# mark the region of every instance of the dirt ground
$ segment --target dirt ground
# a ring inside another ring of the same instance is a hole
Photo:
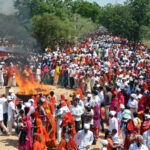
[[[6,136],[4,135],[0,136],[0,150],[17,150],[18,148],[17,149],[18,143],[17,145],[18,138],[15,134],[11,136]],[[51,87],[51,91],[52,89],[55,93],[58,99],[60,99],[60,95],[63,94],[64,94],[66,98],[69,98],[69,95],[73,93],[73,91],[68,89],[61,88],[53,86],[49,86]],[[91,145],[91,150],[99,150],[101,146],[100,141],[104,138],[104,134],[101,134],[100,132],[100,138],[98,140],[96,145],[92,146]],[[5,88],[1,89],[0,90],[0,95],[4,93],[5,93]],[[15,92],[15,94],[18,90],[18,87],[14,87],[16,88],[13,88]]]

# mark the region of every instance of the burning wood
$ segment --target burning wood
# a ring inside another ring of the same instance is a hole
[[[35,78],[34,78],[32,74],[31,74],[27,77],[23,75],[17,71],[16,74],[16,81],[19,87],[20,88],[18,93],[16,94],[19,95],[37,95],[42,92],[44,95],[48,95],[50,91],[50,87],[47,85],[41,84],[43,83],[38,83]]]

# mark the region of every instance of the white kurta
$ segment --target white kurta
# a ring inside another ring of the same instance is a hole
[[[9,101],[8,108],[8,120],[13,118],[13,110],[15,110],[15,104],[11,101],[10,103]]]
[[[129,148],[129,150],[139,150],[139,149],[136,143],[132,144],[131,144]],[[140,149],[141,150],[148,150],[148,148],[144,145],[142,145]]]
[[[132,115],[133,118],[133,113],[137,111],[136,110],[138,107],[138,103],[135,99],[133,100],[130,99],[128,102],[128,107],[129,105]]]
[[[3,70],[0,70],[0,86],[3,86],[4,85],[4,81]]]
[[[57,111],[56,116],[59,116],[59,119],[57,121],[57,139],[59,143],[61,141],[61,137],[62,129],[60,126],[62,122],[62,115],[63,115],[68,112],[69,112],[69,110],[67,106],[63,106],[65,107],[60,108],[58,112]]]
[[[16,79],[15,72],[12,77],[12,86],[16,87],[14,86],[16,86]]]
[[[103,147],[99,150],[107,150],[107,147]]]
[[[93,137],[93,132],[92,131],[88,131],[86,134],[84,130],[81,130],[80,132],[79,130],[75,138],[76,143],[78,146],[79,150],[90,150],[90,148],[87,149],[86,147],[89,146],[91,146],[93,142],[94,138]]]
[[[0,121],[3,121],[3,104],[8,100],[4,98],[0,98]]]
[[[110,118],[109,121],[109,130],[112,131],[114,129],[116,129],[118,133],[118,122],[117,118],[113,117],[114,118]]]
[[[81,108],[78,104],[77,107],[73,106],[71,107],[70,111],[73,116],[75,121],[81,121],[81,116],[83,113],[82,106]],[[74,115],[75,115],[75,116],[74,117]]]
[[[41,69],[38,68],[36,71],[36,78],[39,83],[41,82]]]
[[[144,132],[143,137],[144,143],[148,148],[150,150],[150,128],[148,131]]]

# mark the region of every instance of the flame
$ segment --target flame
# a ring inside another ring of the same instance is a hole
[[[42,92],[44,95],[48,95],[50,91],[50,87],[47,85],[41,84],[43,83],[38,83],[33,76],[34,75],[29,75],[29,77],[28,78],[22,75],[17,70],[16,72],[16,81],[19,87],[20,88],[18,93],[16,94],[23,95],[37,95]]]

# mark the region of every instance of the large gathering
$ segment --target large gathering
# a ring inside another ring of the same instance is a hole
[[[95,32],[92,36],[85,41],[73,47],[68,46],[64,49],[58,46],[56,52],[45,52],[42,57],[38,55],[34,56],[31,55],[28,63],[21,67],[21,62],[15,62],[15,56],[9,55],[2,58],[0,74],[0,82],[1,88],[4,86],[9,87],[8,92],[1,95],[0,102],[0,118],[1,134],[13,135],[13,128],[18,136],[18,150],[44,150],[48,149],[67,150],[90,150],[91,145],[96,145],[99,138],[102,146],[98,149],[105,150],[119,149],[132,150],[139,149],[146,150],[150,149],[149,136],[150,138],[150,82],[149,80],[150,72],[149,50],[146,44],[138,44],[136,51],[134,49],[134,43],[129,43],[127,39],[122,38],[110,35],[99,35],[99,32]],[[28,93],[32,95],[29,99],[19,98],[12,88],[20,84],[18,80],[18,71],[23,78],[23,82],[25,89],[28,79],[34,83],[56,86],[63,88],[70,89],[74,92],[70,94],[69,98],[62,94],[57,98],[54,91],[49,90],[48,93],[43,90],[35,95],[29,89]],[[100,133],[104,133],[104,138],[100,137]],[[11,63],[9,59],[13,61]],[[14,57],[14,59],[9,58]]]
[[[150,0],[50,0],[0,0],[0,150],[150,150]]]

